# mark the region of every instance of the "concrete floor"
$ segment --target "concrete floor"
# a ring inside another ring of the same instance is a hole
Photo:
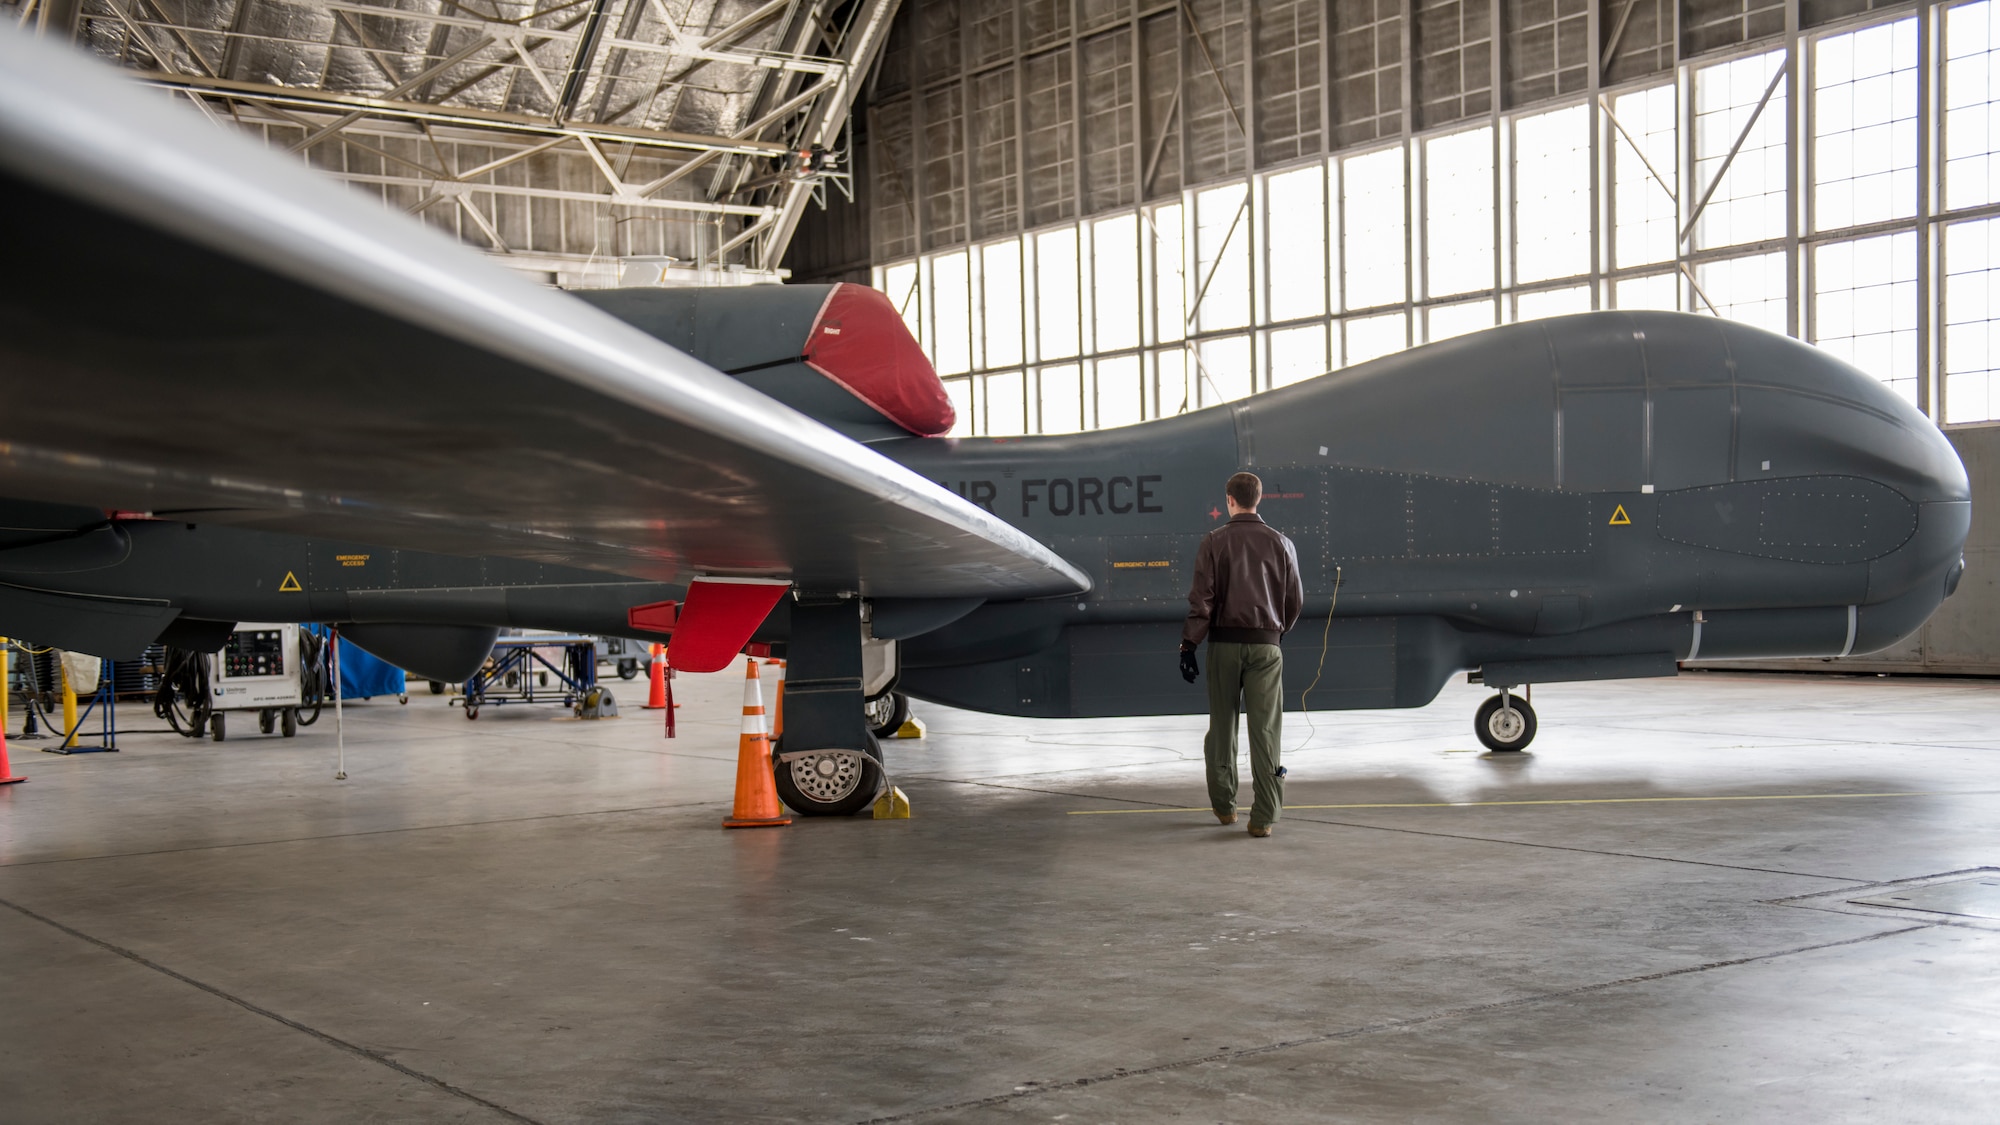
[[[545,709],[487,709],[475,725],[427,694],[348,710],[347,782],[335,782],[331,717],[293,741],[126,735],[123,754],[57,758],[17,741],[13,761],[32,780],[0,794],[0,1121],[38,1122],[1295,1121],[1981,1121],[2000,1116],[2000,921],[1847,904],[1873,886],[2000,865],[2000,683],[1705,675],[1650,683],[1551,686],[1534,693],[1543,728],[1531,754],[1485,756],[1469,732],[1480,689],[1456,684],[1424,711],[1287,716],[1292,810],[1269,841],[1174,807],[1202,804],[1197,719],[1024,722],[924,707],[932,736],[891,747],[915,820],[803,821],[786,830],[721,832],[733,768],[738,673],[681,679],[681,738],[663,741],[655,712],[588,724]]]

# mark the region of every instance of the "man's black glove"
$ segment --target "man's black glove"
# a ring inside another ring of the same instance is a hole
[[[1183,649],[1180,654],[1179,668],[1183,679],[1188,683],[1192,684],[1198,678],[1199,670],[1195,653],[1192,649]]]

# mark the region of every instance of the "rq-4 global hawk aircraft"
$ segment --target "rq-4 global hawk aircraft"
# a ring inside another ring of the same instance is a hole
[[[1315,708],[1422,707],[1461,671],[1499,690],[1476,719],[1488,746],[1517,750],[1534,735],[1534,716],[1511,688],[1552,681],[1671,676],[1685,659],[1840,655],[1878,650],[1912,633],[1956,587],[1969,517],[1967,474],[1937,429],[1877,381],[1808,345],[1716,318],[1610,311],[1498,328],[1185,415],[1087,435],[949,440],[950,400],[891,305],[875,291],[851,285],[556,293],[521,280],[440,236],[125,82],[108,68],[10,36],[0,40],[0,159],[6,263],[0,289],[0,632],[119,658],[155,642],[212,650],[237,620],[337,622],[358,645],[435,680],[462,678],[484,658],[498,626],[525,626],[668,639],[675,668],[717,669],[752,641],[779,646],[790,662],[780,792],[799,813],[850,813],[874,795],[879,754],[863,704],[892,690],[958,707],[1035,717],[1155,715],[1204,711],[1203,691],[1175,675],[1177,638],[1198,539],[1219,521],[1222,482],[1244,467],[1266,480],[1265,517],[1299,545],[1308,610],[1286,641],[1289,707],[1325,657]]]

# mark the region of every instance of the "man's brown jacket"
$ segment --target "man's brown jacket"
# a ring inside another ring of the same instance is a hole
[[[1255,512],[1241,512],[1203,537],[1199,548],[1193,584],[1189,595],[1190,610],[1182,636],[1182,649],[1195,649],[1205,638],[1224,642],[1274,644],[1294,626],[1303,609],[1303,592],[1295,547],[1289,538],[1266,524]]]

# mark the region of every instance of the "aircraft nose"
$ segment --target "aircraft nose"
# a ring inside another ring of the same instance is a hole
[[[1886,384],[1833,355],[1789,338],[1740,325],[1726,324],[1721,327],[1735,368],[1739,408],[1738,464],[1742,479],[1830,476],[1859,477],[1887,486],[1917,505],[1970,502],[1969,482],[1962,461],[1938,427]]]
[[[1964,569],[1963,551],[1970,522],[1970,488],[1964,464],[1938,427],[1882,381],[1827,352],[1786,337],[1730,322],[1717,324],[1732,372],[1735,400],[1736,480],[1768,494],[1769,511],[1792,513],[1789,539],[1821,545],[1817,562],[1866,566],[1865,589],[1853,621],[1852,652],[1877,650],[1916,629],[1954,588]]]

